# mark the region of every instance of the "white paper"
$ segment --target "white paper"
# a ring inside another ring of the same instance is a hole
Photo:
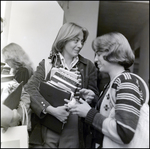
[[[28,148],[28,134],[27,127],[28,126],[25,125],[21,126],[9,127],[6,132],[3,132],[3,128],[1,128],[1,148]]]

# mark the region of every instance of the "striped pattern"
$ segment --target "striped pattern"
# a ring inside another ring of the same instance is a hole
[[[80,71],[77,65],[79,60],[79,57],[77,57],[74,59],[73,60],[71,64],[71,68],[68,68],[65,62],[65,60],[61,53],[60,53],[56,56],[58,56],[57,62],[57,66],[60,66],[57,68],[61,68],[60,67],[70,71],[70,72],[74,73],[75,76],[76,76],[75,74],[77,74],[77,78],[76,77],[74,78],[78,80],[77,88],[74,90],[72,87],[74,94],[74,98],[79,99],[80,98],[80,94],[79,90],[82,88],[83,84],[82,80],[84,79],[82,77]]]
[[[73,80],[73,79],[68,76],[70,75],[65,75],[58,72],[56,72],[55,75],[56,76],[72,84],[76,86],[77,85],[77,81],[79,80]]]
[[[112,87],[116,89],[116,104],[115,108],[117,125],[117,130],[119,135],[123,141],[124,142],[126,142],[127,138],[126,139],[126,134],[131,134],[131,138],[132,138],[136,128],[138,121],[140,113],[140,109],[142,105],[141,103],[142,97],[142,93],[139,87],[139,85],[135,77],[130,74],[129,72],[126,72],[124,73],[116,79]]]
[[[72,83],[68,82],[70,81],[64,80],[64,78],[62,78],[56,75],[54,75],[51,79],[51,81],[53,81],[57,83],[59,82],[65,85],[71,89],[73,93],[74,91],[75,93],[75,91],[77,87],[78,86],[76,86]]]

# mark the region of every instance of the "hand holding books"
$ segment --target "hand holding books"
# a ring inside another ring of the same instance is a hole
[[[64,122],[66,121],[69,115],[69,112],[67,110],[69,109],[65,106],[57,106],[59,107],[48,106],[46,110],[47,113],[52,115],[56,117],[59,121]]]
[[[81,85],[80,80],[81,82],[81,75],[79,80],[78,76],[79,77],[78,73],[71,72],[62,68],[52,68],[51,73],[50,81],[46,82],[41,82],[40,87],[40,92],[43,97],[49,102],[51,106],[49,106],[46,110],[46,111],[48,114],[41,120],[41,124],[45,125],[45,126],[54,131],[60,134],[64,126],[64,123],[67,119],[69,115],[68,107],[65,104],[64,98],[65,99],[69,99],[67,100],[71,101],[69,105],[70,105],[77,102],[75,101],[79,99],[80,98],[74,98],[75,92],[76,94],[77,89],[81,89],[82,88],[78,85]],[[80,95],[79,91],[78,92]]]
[[[65,122],[67,118],[69,114],[69,113],[64,105],[65,103],[64,99],[67,98],[69,100],[71,96],[71,92],[67,91],[60,87],[49,82],[41,82],[40,87],[40,92],[43,97],[49,102],[51,106],[49,106],[46,110],[47,113],[45,117],[40,121],[42,125],[43,125],[56,132],[57,133],[61,133],[64,126],[64,120]]]
[[[76,107],[78,104],[82,104],[83,103],[79,101],[83,101],[84,98],[85,102],[87,102],[89,105],[91,103],[95,96],[95,94],[92,90],[83,88],[79,91],[80,93],[80,99],[78,100],[74,98],[73,97],[71,101],[66,99],[63,100],[68,103],[64,105],[67,107],[68,107],[69,111],[71,111],[71,109]]]

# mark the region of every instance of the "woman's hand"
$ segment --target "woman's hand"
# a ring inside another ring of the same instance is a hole
[[[21,120],[21,116],[20,115],[15,108],[13,111],[13,116],[11,121],[10,124],[11,128],[13,126],[18,126]]]
[[[49,106],[48,108],[47,106],[46,112],[54,116],[59,120],[62,122],[66,122],[67,119],[69,115],[69,112],[67,110],[69,109],[65,106],[61,106],[55,107]]]
[[[94,98],[95,96],[95,94],[92,90],[83,88],[79,91],[81,96],[81,97],[85,99],[85,101],[86,101],[90,104]]]
[[[81,117],[86,117],[86,116],[88,112],[91,108],[89,104],[87,102],[80,98],[79,101],[80,103],[75,104],[71,106],[69,106],[69,111],[73,113],[71,114],[76,114]],[[66,99],[63,99],[67,102],[70,102]],[[67,107],[67,103],[65,106]]]
[[[21,118],[16,109],[12,110],[6,106],[2,104],[1,105],[1,125],[4,129],[3,128],[3,132],[7,131],[8,128],[12,126],[18,126],[21,120]]]

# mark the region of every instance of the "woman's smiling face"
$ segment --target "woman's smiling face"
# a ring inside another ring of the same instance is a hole
[[[110,63],[105,60],[103,56],[107,55],[106,54],[105,52],[96,52],[95,55],[94,62],[97,63],[97,67],[99,68],[99,71],[104,72],[108,72],[108,71],[110,68],[109,69]]]
[[[71,57],[75,57],[78,56],[78,55],[81,50],[83,46],[83,42],[84,44],[83,39],[83,32],[81,31],[78,36],[75,37],[71,40],[67,42],[63,49],[63,54],[67,54],[71,56]]]

